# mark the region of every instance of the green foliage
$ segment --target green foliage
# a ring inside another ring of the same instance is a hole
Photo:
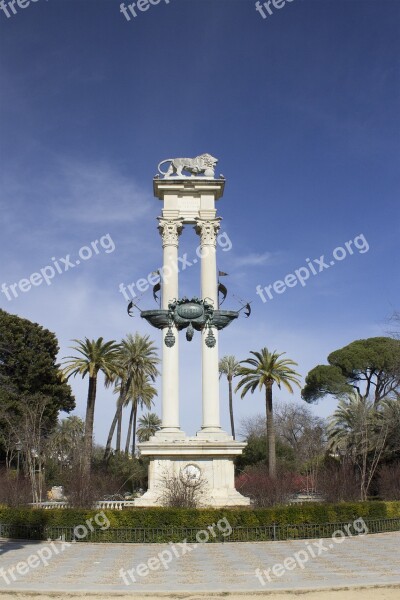
[[[157,395],[157,391],[152,384],[156,379],[158,372],[157,365],[160,361],[157,354],[157,348],[148,335],[143,336],[136,332],[135,335],[129,334],[121,342],[116,364],[117,368],[115,375],[106,379],[106,385],[115,384],[115,391],[119,393],[116,412],[110,428],[105,451],[105,459],[110,455],[112,440],[115,429],[119,422],[119,430],[117,434],[116,450],[120,452],[120,430],[122,418],[122,412],[124,407],[131,405],[131,409],[125,449],[128,454],[132,433],[132,456],[135,452],[136,419],[139,407],[150,409],[153,403],[153,398]]]
[[[400,396],[396,400],[388,400],[382,403],[383,407],[384,418],[388,426],[388,435],[386,440],[384,457],[382,458],[385,460],[387,459],[393,461],[396,459],[400,461]]]
[[[247,444],[242,454],[237,457],[235,461],[236,468],[240,471],[245,469],[246,466],[255,466],[266,462],[268,457],[266,450],[266,436],[251,435],[246,439]],[[279,467],[288,470],[294,469],[296,464],[296,459],[294,450],[277,438],[276,443],[276,454]]]
[[[149,440],[151,436],[152,436],[160,429],[162,422],[156,413],[148,412],[139,419],[139,423],[136,431],[139,442],[145,442]]]
[[[275,351],[271,353],[265,346],[260,352],[250,351],[251,357],[241,362],[241,366],[238,370],[238,374],[240,381],[236,387],[236,391],[241,389],[241,398],[244,398],[249,391],[253,394],[255,390],[264,388],[265,393],[267,436],[269,473],[271,477],[275,477],[276,473],[276,454],[275,431],[273,419],[273,393],[272,391],[274,384],[280,389],[283,387],[291,393],[293,393],[293,385],[300,386],[298,373],[291,368],[298,364],[290,359],[284,359],[280,358],[286,353],[279,354]]]
[[[297,363],[290,359],[280,359],[285,353],[278,354],[275,350],[272,354],[267,348],[262,348],[260,352],[250,352],[255,358],[249,358],[241,362],[242,366],[238,369],[238,376],[241,378],[236,388],[236,391],[242,388],[241,398],[244,398],[248,391],[254,392],[257,388],[261,390],[263,386],[267,388],[275,383],[279,388],[284,387],[291,393],[293,393],[293,388],[292,384],[299,386],[299,374],[292,369],[293,366],[297,366]]]
[[[109,458],[107,462],[107,467],[105,477],[107,473],[113,477],[120,478],[125,485],[123,487],[123,491],[134,491],[147,477],[148,461],[147,457],[139,458],[127,456],[125,453],[116,453]]]
[[[400,349],[400,342],[391,338],[385,337],[376,337],[355,341],[343,348],[333,352],[328,357],[328,361],[331,365],[336,366],[342,371],[343,375],[353,381],[359,381],[363,373],[370,371],[377,372],[382,371],[388,374],[393,374],[399,369]]]
[[[45,414],[46,429],[51,430],[56,424],[59,411],[69,412],[75,408],[75,401],[69,385],[62,379],[56,357],[59,350],[56,336],[51,332],[37,324],[0,310],[0,398],[2,408],[12,412],[17,420],[21,403],[31,403],[35,397],[48,398]],[[3,432],[5,427],[3,422]],[[0,423],[0,433],[2,428]]]
[[[354,389],[347,383],[347,379],[343,375],[339,367],[328,365],[318,365],[309,372],[305,379],[305,386],[302,391],[302,398],[307,402],[311,403],[316,402],[320,399],[329,394],[336,396],[340,396],[350,392]]]
[[[364,399],[373,396],[375,404],[379,403],[382,399],[399,390],[400,382],[400,340],[383,337],[357,340],[342,348],[331,353],[328,357],[328,365],[319,365],[310,371],[306,378],[306,384],[302,391],[302,398],[308,402],[315,402],[326,395],[330,394],[339,397],[353,389]]]
[[[233,393],[232,384],[233,378],[237,376],[240,368],[240,364],[233,355],[228,355],[221,358],[219,362],[219,376],[225,375],[227,379],[228,383],[229,404],[229,408],[231,427],[231,431],[233,439],[235,439],[235,428],[233,408]]]
[[[88,473],[90,470],[90,460],[92,452],[93,436],[93,429],[95,408],[97,381],[98,372],[103,372],[106,377],[111,378],[116,372],[116,358],[120,351],[120,346],[113,340],[105,343],[101,337],[96,340],[90,340],[86,338],[82,341],[75,339],[77,346],[72,347],[78,354],[78,356],[69,356],[65,357],[63,374],[67,378],[72,376],[81,375],[83,379],[87,374],[89,377],[89,381],[87,402],[85,423],[84,444],[84,449],[83,453],[85,469]]]
[[[75,403],[69,386],[61,380],[59,367],[56,363],[56,357],[59,350],[58,343],[55,335],[51,332],[37,324],[8,313],[0,309],[0,375],[6,378],[11,386],[15,396],[39,394],[53,398],[52,409],[53,417],[61,410],[68,412],[75,408]],[[14,395],[9,389],[7,395]]]
[[[228,381],[232,379],[237,376],[239,368],[240,368],[240,364],[233,355],[225,356],[219,360],[219,368],[220,378],[223,374],[227,377]]]
[[[83,378],[87,375],[92,378],[96,378],[99,371],[103,371],[106,376],[111,376],[115,371],[115,360],[119,350],[119,345],[113,340],[105,343],[101,337],[96,340],[90,340],[86,338],[82,341],[76,339],[72,340],[78,344],[71,348],[80,354],[80,356],[69,356],[65,357],[64,375],[68,378],[79,374]]]
[[[363,401],[357,394],[353,393],[346,398],[341,398],[335,411],[332,416],[328,418],[328,431],[329,449],[334,452],[356,456],[365,452],[371,451],[379,445],[379,439],[382,427],[384,425],[383,414],[374,410],[373,404],[370,400]]]
[[[314,503],[298,505],[281,506],[263,509],[211,509],[141,508],[119,511],[103,511],[110,523],[110,529],[127,528],[143,528],[192,527],[196,529],[203,529],[225,517],[232,527],[250,527],[265,526],[274,524],[283,525],[336,523],[349,522],[361,517],[365,519],[379,519],[400,518],[400,502],[355,502],[335,504]],[[87,519],[94,518],[99,510],[62,510],[18,509],[0,508],[0,522],[5,524],[34,526],[39,528],[50,527],[74,527],[85,523]],[[107,537],[108,541],[118,540],[110,530]],[[159,541],[170,541],[170,533],[166,533]],[[94,528],[99,528],[94,521]]]

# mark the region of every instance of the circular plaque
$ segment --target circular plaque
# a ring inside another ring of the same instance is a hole
[[[181,478],[186,484],[190,485],[194,485],[199,482],[202,473],[200,468],[195,464],[189,464],[182,468],[180,474]]]

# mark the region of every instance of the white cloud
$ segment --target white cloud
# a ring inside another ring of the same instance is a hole
[[[50,164],[46,173],[34,171],[24,176],[22,165],[15,164],[12,168],[3,170],[0,180],[0,207],[3,225],[1,279],[5,281],[18,281],[48,264],[53,256],[58,258],[68,254],[75,255],[80,247],[107,234],[111,236],[117,248],[118,260],[110,253],[110,260],[93,261],[91,272],[110,269],[116,274],[120,272],[122,277],[131,281],[130,277],[136,279],[153,266],[146,261],[154,262],[161,259],[161,245],[155,247],[154,239],[158,240],[158,235],[154,227],[153,235],[142,226],[144,219],[150,224],[157,207],[149,185],[145,189],[132,177],[125,174],[110,164],[90,162],[79,163],[74,160],[61,158]]]
[[[278,253],[269,252],[259,253],[255,253],[253,252],[235,259],[235,264],[237,267],[250,266],[260,266],[271,265],[276,264],[280,256]]]
[[[62,161],[59,173],[48,178],[46,184],[48,188],[47,195],[53,187],[53,196],[55,201],[52,207],[52,214],[59,218],[90,224],[129,222],[136,221],[148,213],[151,206],[152,197],[149,192],[142,189],[133,178],[123,175],[107,164],[84,164],[71,161]],[[59,179],[61,175],[61,186]]]
[[[47,233],[52,231],[51,223],[59,227],[71,222],[84,225],[108,223],[112,224],[132,222],[136,222],[149,213],[154,202],[150,188],[143,189],[133,177],[128,177],[109,164],[98,162],[79,162],[65,158],[60,158],[49,164],[46,172],[24,174],[23,165],[16,165],[12,168],[5,169],[0,180],[2,221],[15,231],[22,231],[32,218],[36,227],[29,229],[29,235],[40,235],[45,228]]]

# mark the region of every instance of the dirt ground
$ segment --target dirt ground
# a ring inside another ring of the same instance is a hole
[[[22,592],[0,592],[0,600],[73,600],[79,598],[90,598],[94,600],[110,600],[119,598],[125,600],[178,600],[199,600],[225,598],[232,600],[261,600],[267,598],[271,600],[293,600],[297,598],[301,600],[400,600],[400,586],[385,587],[353,588],[325,591],[299,592],[283,593],[272,592],[249,594],[245,593],[241,594],[213,594],[209,593],[199,594],[180,593],[172,594],[165,593],[161,594],[123,594],[117,593],[104,595],[85,592],[81,594],[57,593],[52,594],[48,593],[43,594]]]

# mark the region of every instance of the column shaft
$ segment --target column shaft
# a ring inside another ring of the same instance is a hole
[[[211,431],[220,431],[219,386],[219,365],[218,342],[218,331],[213,327],[213,333],[216,340],[216,345],[212,348],[207,347],[205,339],[208,334],[208,329],[202,332],[202,401],[203,417],[202,430]],[[219,308],[218,307],[217,271],[216,252],[216,236],[219,229],[219,219],[210,220],[204,221],[199,219],[197,222],[197,230],[201,238],[201,290],[202,298],[211,300],[215,309]]]
[[[173,325],[172,330],[175,337],[175,345],[169,348],[165,345],[164,340],[168,329],[163,329],[162,342],[162,431],[180,431],[179,414],[179,341],[177,329]],[[163,241],[162,299],[162,308],[167,310],[170,302],[178,297],[179,292],[178,271],[178,239],[182,229],[182,221],[169,221],[160,219],[160,231]]]

